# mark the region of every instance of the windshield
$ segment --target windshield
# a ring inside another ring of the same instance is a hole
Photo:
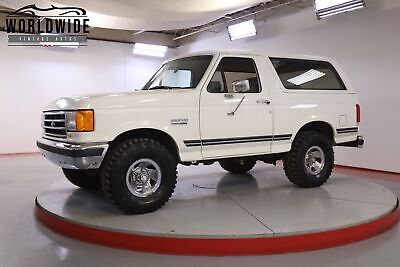
[[[143,90],[164,89],[184,89],[195,88],[198,84],[203,76],[212,59],[212,55],[204,55],[200,56],[196,56],[178,59],[165,63],[156,73],[144,87]]]

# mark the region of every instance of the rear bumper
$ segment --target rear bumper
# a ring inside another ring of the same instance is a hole
[[[362,148],[364,144],[365,141],[364,140],[363,136],[357,136],[357,139],[353,141],[337,144],[337,146],[351,147],[355,147]]]
[[[99,143],[77,144],[72,144],[55,141],[41,138],[43,139],[37,140],[37,145],[41,154],[50,161],[63,168],[70,169],[95,169],[99,168],[104,158],[109,146],[107,143]]]

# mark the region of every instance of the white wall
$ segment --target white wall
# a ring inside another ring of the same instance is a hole
[[[9,153],[31,152],[36,150],[36,140],[40,135],[40,112],[52,100],[64,96],[70,96],[101,92],[120,92],[142,87],[147,79],[152,75],[164,59],[145,57],[132,55],[132,45],[97,41],[89,41],[88,46],[77,49],[48,48],[38,47],[7,47],[7,33],[0,32],[0,76],[1,80],[0,89],[0,154]]]
[[[264,23],[257,24],[258,36],[230,42],[225,30],[218,34],[203,36],[201,40],[178,49],[179,54],[197,51],[215,49],[229,49],[254,50],[266,53],[271,52],[284,52],[326,56],[333,58],[338,61],[344,70],[358,93],[362,109],[362,116],[361,133],[366,137],[366,144],[362,150],[347,148],[336,148],[336,163],[353,166],[400,172],[400,159],[399,155],[400,145],[400,85],[399,81],[400,69],[400,35],[398,31],[400,24],[400,0],[371,0],[367,2],[368,8],[362,11],[338,15],[325,20],[317,21],[314,12],[310,9],[289,16],[268,20]]]

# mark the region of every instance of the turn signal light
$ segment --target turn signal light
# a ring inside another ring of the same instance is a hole
[[[82,110],[76,112],[76,131],[88,132],[94,130],[94,111],[92,110]]]
[[[358,104],[356,104],[356,122],[359,123],[360,123],[360,118],[361,120],[360,115],[361,111],[360,110],[360,105]]]

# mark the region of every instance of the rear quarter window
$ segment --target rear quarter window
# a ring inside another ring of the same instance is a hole
[[[301,90],[346,90],[344,83],[335,69],[330,63],[325,61],[310,60],[283,58],[270,58],[271,61],[283,85],[286,89]]]

